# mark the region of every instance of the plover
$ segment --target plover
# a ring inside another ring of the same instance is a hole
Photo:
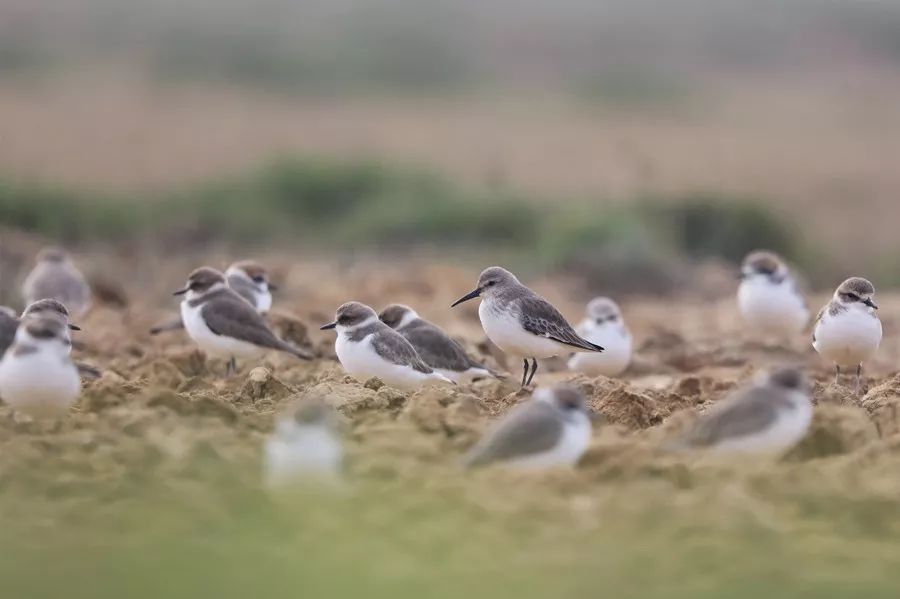
[[[350,375],[362,382],[373,377],[381,379],[385,384],[403,390],[411,390],[430,382],[454,382],[437,372],[424,362],[415,349],[403,336],[378,319],[377,313],[370,307],[358,302],[348,302],[338,308],[335,321],[322,326],[321,330],[336,329],[337,335],[335,350],[341,364]]]
[[[265,314],[270,310],[272,303],[272,292],[278,288],[268,280],[268,274],[264,267],[254,261],[244,260],[233,263],[225,272],[226,284],[242,298],[252,305],[261,314]],[[152,335],[184,329],[184,325],[180,317],[151,328],[148,332]]]
[[[847,280],[838,287],[832,299],[818,314],[813,334],[813,346],[820,355],[834,363],[836,368],[836,384],[839,380],[842,368],[856,368],[856,387],[859,391],[863,364],[874,356],[880,345],[882,338],[882,324],[876,313],[878,307],[874,300],[875,289],[872,283],[865,279],[855,277]]]
[[[278,338],[271,330],[261,315],[246,301],[226,285],[226,279],[222,273],[209,267],[201,267],[191,273],[185,287],[175,292],[174,295],[186,295],[181,304],[182,320],[189,335],[207,354],[228,359],[228,375],[236,372],[236,358],[255,358],[268,350],[286,352],[302,359],[312,359],[305,352]]]
[[[398,332],[410,342],[425,363],[441,374],[457,383],[467,382],[479,378],[491,377],[502,378],[490,369],[470,358],[461,344],[450,337],[439,327],[423,319],[410,307],[399,304],[393,304],[385,308],[379,315],[380,320]]]
[[[523,469],[535,469],[562,466],[575,466],[587,449],[591,438],[593,414],[589,411],[583,394],[574,387],[560,385],[554,387],[540,388],[535,391],[531,400],[515,407],[497,423],[482,440],[477,443],[464,459],[464,466],[469,467],[483,466],[495,462],[502,462],[512,467]]]
[[[452,304],[451,308],[470,300],[480,297],[479,316],[484,330],[489,339],[502,350],[510,355],[522,358],[524,362],[522,387],[530,384],[537,370],[537,359],[550,357],[572,351],[601,352],[604,348],[580,337],[556,308],[521,283],[512,273],[495,265],[483,271],[480,276],[476,288]],[[533,359],[529,375],[528,358]]]
[[[738,306],[743,319],[748,328],[770,337],[786,338],[801,333],[809,322],[810,314],[806,301],[797,284],[789,268],[781,258],[775,254],[767,251],[756,251],[746,256],[741,269],[741,281],[738,292]]]
[[[610,377],[619,375],[626,370],[631,360],[633,343],[631,334],[625,323],[618,305],[611,299],[604,297],[597,297],[587,304],[587,317],[576,328],[576,332],[585,339],[604,348],[603,353],[575,353],[567,364],[571,370],[583,372],[590,375],[602,375]]]
[[[83,315],[91,305],[91,291],[86,279],[74,264],[68,254],[60,248],[51,247],[43,249],[38,255],[36,265],[23,282],[22,292],[26,305],[45,298],[57,300],[67,307],[69,312],[77,318]]]
[[[277,487],[314,482],[336,481],[341,473],[343,457],[343,445],[338,430],[338,416],[332,408],[318,401],[304,401],[294,406],[276,422],[275,431],[265,445],[265,479],[270,486]]]
[[[813,414],[809,384],[801,372],[793,368],[782,368],[761,376],[751,385],[735,392],[721,403],[710,409],[681,439],[670,445],[670,449],[705,449],[723,453],[762,454],[781,454],[793,447],[807,434]]]
[[[15,341],[0,361],[0,397],[16,411],[38,418],[50,418],[62,416],[75,401],[80,393],[81,383],[78,371],[69,356],[69,344],[65,325],[59,318],[31,316],[23,320],[17,330]]]
[[[256,310],[262,314],[268,313],[272,304],[272,292],[277,290],[276,286],[269,281],[268,271],[259,263],[249,260],[243,260],[230,265],[225,273],[228,286],[253,305]]]
[[[65,305],[54,299],[45,298],[30,303],[23,311],[22,318],[30,316],[47,316],[60,318],[69,330],[81,331],[80,327],[70,322],[70,314]]]

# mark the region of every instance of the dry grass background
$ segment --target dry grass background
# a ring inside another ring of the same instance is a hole
[[[900,150],[900,77],[855,71],[852,77],[807,74],[794,78],[724,81],[684,109],[631,113],[532,94],[422,99],[317,99],[250,92],[244,89],[195,85],[157,85],[104,72],[26,81],[12,79],[0,84],[0,171],[21,179],[36,179],[84,188],[134,192],[167,188],[254,166],[273,155],[292,153],[337,157],[360,156],[429,167],[472,184],[502,184],[548,197],[589,196],[611,201],[646,192],[710,190],[754,194],[809,218],[837,243],[846,239],[846,224],[876,235],[893,233],[890,215],[897,209],[900,175],[895,163]]]

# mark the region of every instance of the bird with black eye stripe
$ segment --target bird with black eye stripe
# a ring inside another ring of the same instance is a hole
[[[570,370],[581,372],[591,376],[601,375],[611,377],[621,375],[630,364],[633,344],[631,333],[626,325],[618,305],[612,299],[605,297],[597,297],[587,304],[586,317],[575,329],[577,333],[587,340],[603,347],[605,351],[601,353],[577,353],[573,355],[568,364]]]
[[[813,346],[820,355],[834,363],[836,368],[835,384],[839,382],[843,368],[856,368],[856,392],[860,390],[863,364],[871,359],[879,348],[883,334],[881,322],[877,314],[878,306],[874,299],[875,289],[871,282],[862,278],[855,277],[847,280],[839,286],[830,302],[819,312],[814,329]]]
[[[554,306],[521,283],[512,273],[498,266],[485,269],[480,275],[475,289],[453,303],[451,307],[476,298],[480,298],[479,317],[485,333],[494,344],[508,354],[522,359],[524,367],[522,382],[522,387],[528,386],[535,376],[538,358],[548,358],[573,351],[582,352],[602,352],[604,348],[581,337]],[[532,359],[529,372],[528,359]]]

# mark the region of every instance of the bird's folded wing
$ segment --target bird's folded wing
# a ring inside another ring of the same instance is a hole
[[[425,363],[410,343],[401,335],[392,329],[387,328],[385,324],[385,329],[372,337],[372,347],[380,357],[393,364],[411,366],[414,370],[430,375],[434,370]]]
[[[538,297],[520,298],[520,322],[525,330],[535,335],[548,338],[563,344],[591,351],[597,351],[601,349],[579,336],[558,310],[545,300]]]
[[[532,400],[532,401],[515,409],[492,431],[470,451],[466,459],[466,465],[475,466],[497,461],[526,456],[548,451],[555,447],[561,438],[564,423],[551,405]]]
[[[414,347],[423,361],[433,368],[437,368],[460,372],[466,371],[471,367],[481,367],[468,357],[464,349],[456,342],[434,326],[424,325],[404,328],[401,333]]]
[[[761,389],[749,389],[736,399],[714,408],[697,423],[686,435],[684,441],[688,446],[710,446],[728,439],[744,437],[762,432],[775,421],[778,416],[779,404],[772,401],[769,390]]]
[[[235,296],[219,298],[204,304],[201,314],[210,330],[217,335],[229,337],[271,349],[282,349],[285,344],[274,335],[263,318],[245,301]]]

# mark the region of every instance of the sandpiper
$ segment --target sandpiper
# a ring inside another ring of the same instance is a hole
[[[592,432],[592,412],[588,409],[584,395],[576,388],[564,385],[540,388],[535,391],[531,400],[517,406],[501,419],[482,440],[477,443],[464,459],[464,466],[475,467],[500,462],[515,468],[526,469],[535,469],[575,465],[588,448]]]
[[[236,373],[236,358],[255,358],[268,350],[286,352],[302,359],[312,359],[308,354],[280,339],[273,333],[261,315],[246,301],[226,285],[226,279],[222,273],[209,267],[201,267],[191,273],[185,287],[175,292],[174,295],[186,295],[181,304],[182,320],[189,335],[206,354],[228,358],[228,375]]]
[[[35,418],[52,418],[62,416],[76,400],[82,387],[78,371],[69,356],[70,345],[65,324],[58,317],[32,316],[23,320],[17,330],[15,340],[0,361],[0,397],[15,410]]]
[[[807,434],[813,414],[809,385],[802,372],[793,368],[781,368],[769,373],[764,373],[750,386],[738,390],[699,419],[682,438],[670,445],[670,449],[705,449],[723,453],[760,454],[782,454],[797,444]]]
[[[337,481],[341,473],[343,457],[343,445],[338,429],[338,415],[332,408],[321,402],[307,400],[293,406],[276,423],[275,431],[265,445],[265,469],[266,481],[270,486],[278,487],[315,482]]]
[[[348,302],[338,308],[335,321],[322,326],[321,330],[336,329],[335,351],[341,364],[350,375],[362,382],[373,377],[381,379],[385,384],[403,390],[411,390],[430,382],[454,382],[425,363],[407,339],[378,319],[378,315],[370,306],[357,302]]]
[[[268,272],[262,265],[251,260],[243,260],[230,265],[225,273],[228,286],[249,302],[259,313],[264,314],[271,310],[272,300],[272,292],[277,290],[277,286],[270,282]]]
[[[243,260],[233,263],[225,272],[226,284],[242,298],[248,302],[261,314],[265,314],[270,310],[272,303],[272,291],[278,290],[276,286],[269,282],[268,274],[265,268],[258,263],[248,260]],[[185,329],[180,317],[161,324],[156,325],[150,329],[150,335],[156,335],[161,333]]]
[[[503,378],[485,366],[470,358],[460,343],[450,337],[439,327],[423,319],[410,307],[399,304],[391,304],[378,315],[380,320],[398,332],[410,342],[424,362],[438,372],[457,383],[467,382],[479,378],[492,377]]]
[[[51,247],[43,249],[38,255],[36,265],[23,282],[22,292],[26,305],[42,299],[55,299],[64,305],[74,317],[81,317],[91,305],[91,291],[86,279],[74,264],[68,254],[60,248]]]
[[[875,355],[880,345],[882,338],[882,324],[876,313],[878,306],[874,300],[875,288],[871,282],[862,278],[854,277],[843,282],[836,291],[832,299],[818,314],[813,334],[813,346],[818,353],[835,364],[836,370],[835,383],[839,382],[842,368],[856,368],[856,391],[860,389],[863,364]]]
[[[583,372],[589,375],[617,376],[623,373],[630,364],[633,344],[631,334],[625,323],[618,305],[612,300],[606,297],[596,297],[587,304],[587,317],[577,326],[576,331],[583,338],[604,348],[603,353],[575,353],[567,364],[571,370]]]
[[[452,304],[451,308],[477,297],[483,298],[479,307],[479,317],[485,332],[490,340],[506,353],[524,359],[522,387],[530,384],[537,370],[537,359],[550,357],[573,351],[601,352],[604,348],[580,337],[556,308],[521,283],[511,272],[497,266],[485,269],[480,275],[476,288]],[[528,358],[533,359],[529,375]]]
[[[805,298],[799,289],[798,284],[785,262],[776,254],[766,251],[751,252],[745,259],[741,269],[741,282],[738,292],[738,306],[743,319],[748,328],[769,337],[786,338],[801,333],[809,322],[810,314]]]

